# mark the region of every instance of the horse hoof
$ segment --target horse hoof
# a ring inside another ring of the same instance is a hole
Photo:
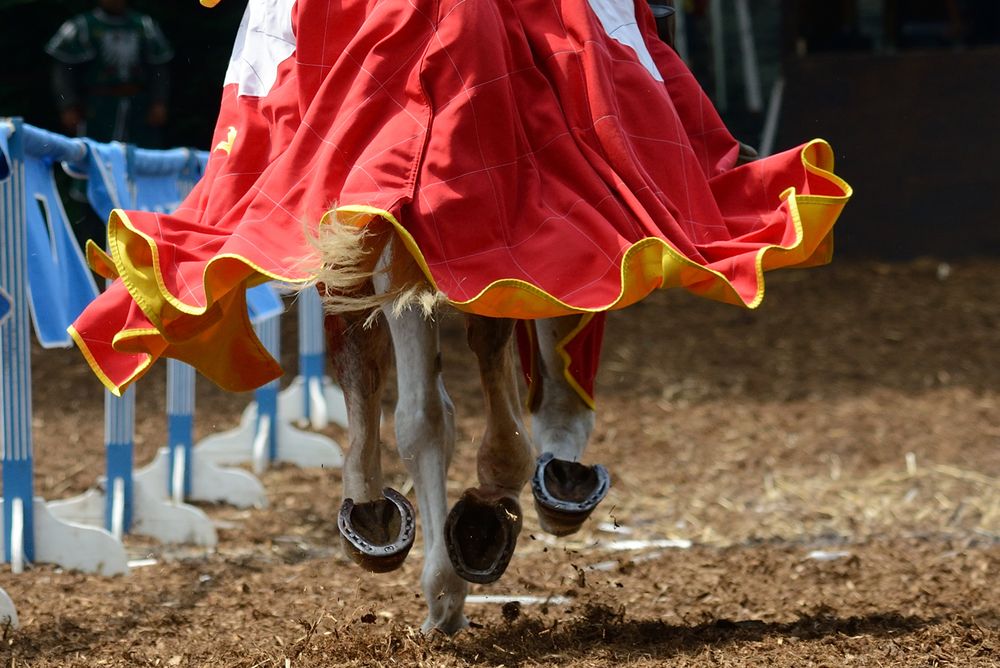
[[[522,511],[516,498],[494,492],[490,493],[474,488],[466,490],[450,512],[445,522],[445,540],[449,557],[458,575],[469,582],[487,584],[498,580],[505,571],[513,555],[522,523]]]
[[[350,498],[344,500],[338,515],[338,526],[346,554],[356,563],[368,571],[378,573],[394,570],[402,564],[413,544],[415,533],[415,515],[412,505],[402,494],[388,487],[383,490],[383,499],[357,504]]]
[[[610,485],[610,477],[606,468],[600,465],[589,466],[555,458],[552,453],[544,453],[538,459],[532,483],[532,489],[536,508],[542,529],[556,536],[564,536],[576,532],[606,495]]]

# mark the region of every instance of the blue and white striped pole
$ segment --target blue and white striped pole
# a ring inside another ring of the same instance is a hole
[[[135,390],[133,385],[118,398],[105,389],[105,438],[107,483],[105,513],[105,527],[117,538],[121,539],[132,528],[134,502],[133,485],[134,442],[135,420]]]
[[[299,293],[298,302],[299,374],[303,377],[304,385],[302,400],[303,417],[316,428],[320,429],[325,427],[329,418],[323,390],[325,371],[325,354],[322,304],[317,289],[306,288]]]
[[[167,412],[169,457],[168,462],[168,494],[176,503],[192,495],[192,467],[193,427],[195,404],[195,372],[193,367],[177,360],[171,359],[167,363]]]
[[[318,291],[312,288],[305,288],[297,293],[299,356],[299,373],[285,390],[279,394],[279,415],[282,420],[298,425],[309,424],[315,429],[324,429],[330,421],[347,428],[346,404],[342,392],[325,374],[325,338],[323,306]]]
[[[259,474],[266,470],[267,466],[278,459],[278,429],[277,408],[278,392],[280,383],[278,378],[255,390],[255,397],[257,404],[257,428],[253,446],[253,462],[255,472]],[[280,359],[280,316],[275,316],[263,320],[255,324],[255,329],[262,343],[275,359]]]
[[[241,507],[266,506],[266,493],[260,481],[242,469],[220,467],[195,455],[192,450],[196,386],[194,368],[175,360],[167,360],[167,411],[168,429],[166,446],[160,449],[149,465],[135,472],[135,483],[150,493],[179,504],[187,499],[227,503]],[[135,209],[170,213],[195,186],[203,171],[209,155],[204,152],[176,149],[162,151],[127,147],[128,189],[132,197],[131,206]]]
[[[167,370],[167,406],[169,458],[168,463],[168,492],[173,500],[178,503],[192,495],[192,471],[193,467],[192,450],[196,388],[195,371],[193,367],[177,360],[169,359]],[[198,177],[192,172],[179,178],[177,183],[179,194],[182,198],[192,190]],[[189,167],[195,157],[187,153],[185,167]]]
[[[11,563],[15,572],[20,572],[26,562],[34,560],[32,429],[31,420],[32,411],[27,273],[27,245],[25,224],[25,202],[23,125],[20,119],[14,119],[5,129],[10,135],[8,142],[10,177],[3,182],[0,198],[3,208],[0,214],[0,288],[11,302],[11,310],[0,328],[0,416],[2,459],[4,546],[4,561]]]

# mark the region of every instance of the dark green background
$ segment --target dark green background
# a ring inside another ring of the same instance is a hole
[[[131,6],[152,16],[158,21],[174,47],[176,59],[171,63],[172,87],[169,124],[166,131],[166,145],[207,148],[215,122],[222,82],[239,22],[246,4],[244,0],[225,0],[213,9],[206,9],[196,0],[133,0]],[[0,116],[21,116],[30,124],[59,131],[50,86],[49,71],[51,60],[44,50],[44,45],[66,18],[95,5],[91,0],[0,0],[0,90]]]

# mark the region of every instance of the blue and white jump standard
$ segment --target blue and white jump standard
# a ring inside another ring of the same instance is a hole
[[[3,524],[0,541],[4,561],[10,563],[14,572],[20,572],[31,562],[55,563],[65,568],[110,575],[128,572],[127,557],[123,545],[106,529],[64,521],[51,511],[49,504],[33,494],[33,475],[31,386],[26,216],[25,150],[40,142],[46,150],[63,149],[67,159],[80,158],[85,146],[54,135],[50,137],[15,119],[0,122],[0,136],[6,152],[0,159],[5,165],[0,174],[7,177],[0,186],[0,288],[11,307],[0,327],[0,446],[2,450],[3,498],[2,502]]]
[[[217,544],[217,535],[211,519],[200,509],[173,497],[167,476],[157,481],[153,475],[140,476],[134,473],[135,391],[134,385],[118,397],[105,389],[105,443],[107,455],[107,475],[96,487],[77,497],[51,504],[54,512],[65,519],[87,524],[104,525],[118,538],[130,533],[151,537],[163,543],[183,543],[212,548]],[[180,170],[189,160],[189,152],[183,149],[164,151],[135,150],[121,144],[101,144],[87,142],[86,161],[74,161],[72,173],[87,174],[89,198],[99,216],[106,219],[112,208],[133,207],[138,199],[136,182],[129,172],[149,178],[152,190],[159,184],[156,175],[172,176],[173,188],[161,188],[151,206],[175,206],[180,197],[176,180]],[[187,461],[174,460],[186,467]]]
[[[196,392],[195,370],[185,363],[171,359],[167,361],[167,445],[159,449],[151,464],[135,472],[135,478],[151,492],[176,503],[188,500],[227,504],[242,508],[267,506],[266,492],[260,481],[249,472],[236,468],[224,468],[193,454],[193,437]],[[201,176],[208,154],[181,149],[158,151],[130,148],[127,153],[128,189],[132,197],[127,207],[139,210],[169,212],[175,209]],[[272,291],[269,287],[259,286],[253,292]],[[280,302],[275,295],[272,299],[280,311]]]
[[[7,389],[2,409],[17,412],[16,418],[3,420],[6,427],[22,430],[8,441],[12,463],[3,470],[31,469],[30,456],[17,449],[30,442],[30,351],[28,337],[28,305],[43,347],[70,346],[72,341],[64,331],[97,291],[74,239],[52,181],[52,166],[58,162],[108,171],[105,157],[124,148],[63,137],[16,121],[11,122],[9,161],[15,165],[5,201],[11,201],[8,218],[10,230],[23,236],[3,245],[5,256],[9,255],[11,287],[6,288],[14,303],[9,356],[17,384]],[[206,514],[191,506],[161,503],[132,479],[134,416],[134,394],[118,398],[106,392],[105,439],[108,475],[101,487],[74,499],[45,504],[46,515],[78,529],[101,527],[116,545],[114,557],[102,556],[100,549],[71,548],[70,558],[84,563],[71,567],[91,571],[87,560],[98,559],[104,572],[125,572],[127,565],[120,537],[131,530],[167,542],[193,542],[199,545],[215,546],[215,529]],[[47,540],[47,532],[39,525],[42,515],[36,510],[33,516],[23,513],[29,524],[7,523],[10,527],[24,532],[24,541],[12,532],[8,559],[15,565],[31,558],[40,541]],[[11,500],[4,514],[14,513],[17,500],[30,498],[30,476],[13,475],[10,484],[5,480],[5,494]],[[45,212],[47,223],[37,220],[35,199]],[[35,554],[35,561],[54,561],[43,554]],[[14,255],[30,244],[31,255]]]

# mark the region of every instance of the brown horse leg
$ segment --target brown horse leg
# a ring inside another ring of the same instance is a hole
[[[510,340],[513,330],[513,321],[470,316],[467,321],[469,345],[478,358],[486,411],[486,429],[477,456],[479,487],[467,490],[449,513],[445,531],[450,558],[460,576],[472,582],[486,583],[496,581],[506,569],[513,554],[522,521],[522,512],[517,499],[532,470],[533,459],[530,443],[522,423]]]
[[[413,543],[415,518],[412,507],[402,495],[388,488],[383,489],[382,471],[379,447],[380,405],[386,371],[390,357],[389,334],[381,317],[368,327],[363,324],[364,316],[353,315],[327,316],[328,347],[346,402],[349,427],[349,449],[344,463],[343,480],[344,499],[338,518],[338,525],[345,551],[350,558],[367,570],[378,572],[393,570],[401,565]]]

